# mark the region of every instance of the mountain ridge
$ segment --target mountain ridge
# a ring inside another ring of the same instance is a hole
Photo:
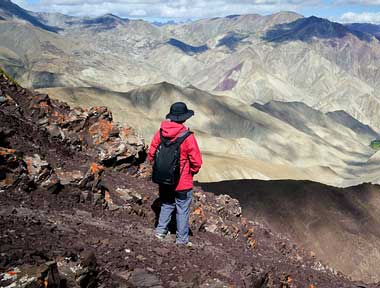
[[[0,2],[0,16],[4,19],[10,19],[14,18],[26,21],[35,26],[42,29],[46,30],[50,32],[56,32],[60,31],[60,29],[56,27],[46,25],[42,23],[36,18],[31,15],[29,11],[23,9],[19,6],[8,0],[4,0]]]

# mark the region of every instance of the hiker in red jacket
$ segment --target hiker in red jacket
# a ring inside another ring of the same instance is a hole
[[[174,185],[166,185],[156,181],[156,183],[160,183],[160,191],[161,209],[158,223],[155,233],[156,237],[160,239],[164,239],[168,232],[168,226],[171,220],[173,211],[176,209],[176,221],[177,225],[176,242],[178,244],[193,245],[189,241],[189,224],[190,206],[192,198],[193,176],[200,171],[202,163],[201,153],[194,135],[183,123],[188,119],[194,115],[193,111],[188,109],[185,103],[179,102],[172,104],[170,112],[166,117],[167,120],[162,122],[160,128],[154,136],[149,149],[148,158],[151,162],[158,161],[156,153],[160,148],[161,142],[169,143],[182,142],[179,147],[179,173],[178,178]],[[162,151],[160,157],[164,154]]]

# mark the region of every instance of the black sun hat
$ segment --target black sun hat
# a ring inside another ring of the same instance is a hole
[[[194,111],[188,109],[185,103],[181,102],[177,102],[171,105],[169,114],[166,115],[166,119],[169,119],[175,122],[182,122],[188,119],[194,115]]]

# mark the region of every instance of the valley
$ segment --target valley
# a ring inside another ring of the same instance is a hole
[[[189,122],[190,128],[199,133],[202,150],[208,154],[207,171],[198,176],[201,181],[215,181],[235,179],[307,179],[338,186],[347,186],[369,181],[377,183],[376,167],[368,161],[376,151],[369,148],[370,142],[378,138],[380,102],[378,86],[380,42],[374,34],[316,17],[306,17],[292,12],[283,12],[267,16],[255,14],[206,19],[184,24],[156,26],[146,21],[121,18],[111,14],[95,18],[66,16],[62,14],[36,13],[27,11],[9,1],[1,7],[4,20],[0,21],[0,65],[22,85],[49,93],[52,97],[80,106],[103,105],[112,107],[116,120],[130,122],[148,142],[173,101],[187,101],[196,112],[196,117]],[[311,123],[294,123],[275,115],[288,113],[298,122],[307,121],[309,111],[316,117]],[[348,114],[337,123],[334,118],[322,114],[343,110]],[[369,134],[350,129],[350,125],[369,125]],[[276,111],[265,111],[259,108],[269,102],[276,106]],[[297,109],[289,111],[288,105],[277,101],[300,103]],[[241,167],[233,162],[240,158]],[[226,163],[221,166],[212,164],[217,162]]]

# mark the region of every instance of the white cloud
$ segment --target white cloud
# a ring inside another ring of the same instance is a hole
[[[380,24],[380,12],[376,13],[370,12],[357,13],[351,12],[346,12],[348,13],[344,13],[340,18],[339,21],[345,23],[369,23]]]
[[[32,5],[27,5],[27,8],[37,11],[58,12],[71,15],[82,16],[84,15],[95,16],[108,13],[112,13],[124,17],[164,18],[181,19],[187,19],[192,18],[194,19],[229,15],[234,14],[261,13],[271,13],[283,10],[291,10],[296,11],[306,6],[317,5],[322,1],[314,0],[223,0],[112,0],[42,0]],[[16,0],[21,4],[26,0]]]
[[[26,8],[28,5],[26,0],[14,0],[11,2],[13,2],[18,5],[24,8]]]
[[[136,9],[138,10],[134,10],[130,12],[130,16],[134,16],[143,17],[147,15],[147,12],[145,10],[141,9]]]
[[[352,5],[369,6],[376,6],[380,5],[380,0],[339,0],[335,2],[337,3],[335,4],[344,5]]]

